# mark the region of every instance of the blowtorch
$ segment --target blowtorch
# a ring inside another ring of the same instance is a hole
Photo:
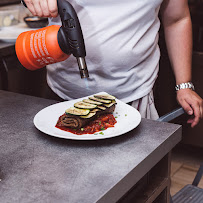
[[[30,70],[35,70],[43,67],[47,65],[66,60],[72,53],[76,57],[78,65],[80,72],[81,78],[85,78],[89,77],[85,59],[86,53],[82,30],[80,24],[79,20],[75,11],[72,5],[68,2],[64,0],[57,0],[58,8],[58,12],[61,18],[62,26],[56,25],[47,26],[47,27],[36,30],[33,30],[21,33],[18,37],[15,44],[16,54],[19,60],[24,67]],[[24,2],[22,3],[26,6]]]

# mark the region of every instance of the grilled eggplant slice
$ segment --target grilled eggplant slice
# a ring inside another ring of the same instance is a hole
[[[92,110],[91,109],[90,113],[93,112],[101,111],[101,110],[97,108]]]
[[[94,97],[101,99],[110,100],[114,100],[117,98],[113,96],[108,94],[104,94],[102,95],[94,95]]]
[[[84,116],[79,116],[82,118],[86,118],[84,119],[92,118],[95,114],[96,116],[96,112],[90,112],[88,115]]]
[[[112,102],[110,101],[112,100],[101,99],[94,97],[89,97],[90,100],[98,101],[99,102],[107,104]]]
[[[111,101],[113,102],[109,104],[103,104],[104,106],[108,108],[117,103],[115,101]]]
[[[102,103],[100,102],[88,99],[84,99],[83,102],[97,105],[102,105]]]
[[[65,113],[68,114],[79,116],[85,116],[89,114],[90,112],[90,110],[88,109],[79,109],[74,107],[70,107],[70,108],[65,110]]]
[[[82,102],[78,102],[74,104],[74,107],[82,109],[93,109],[97,107],[97,105],[83,102],[81,101]]]
[[[106,111],[106,107],[102,106],[98,106],[96,107],[104,111],[105,109]]]

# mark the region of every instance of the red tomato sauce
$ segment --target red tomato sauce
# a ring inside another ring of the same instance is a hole
[[[71,132],[71,133],[79,135],[86,134],[93,134],[100,131],[104,130],[110,127],[114,127],[114,126],[117,122],[115,118],[112,114],[105,114],[98,117],[94,120],[92,121],[87,125],[79,129],[74,129],[62,126],[60,126],[59,127],[58,122],[55,127],[65,131]]]

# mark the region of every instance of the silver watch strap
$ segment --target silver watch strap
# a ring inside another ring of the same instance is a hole
[[[193,90],[194,91],[195,90],[194,86],[192,82],[185,82],[187,83],[182,83],[175,86],[176,91],[181,90],[179,89],[184,89],[188,88]]]

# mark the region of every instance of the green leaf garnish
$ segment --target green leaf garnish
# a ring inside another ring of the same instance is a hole
[[[104,133],[102,132],[98,133],[104,135]]]
[[[105,130],[104,126],[103,128],[102,126],[100,130]]]

